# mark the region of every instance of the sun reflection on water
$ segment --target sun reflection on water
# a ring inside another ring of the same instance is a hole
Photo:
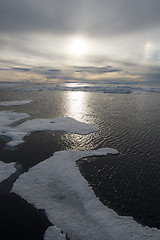
[[[81,122],[83,122],[91,124],[95,124],[95,120],[93,116],[91,99],[90,98],[89,93],[85,92],[77,91],[68,91],[65,95],[65,116],[74,118],[75,119]],[[96,141],[98,134],[97,132],[86,135],[67,133],[64,135],[65,141],[69,143],[69,149],[87,150],[95,149],[97,146]]]
[[[71,91],[66,94],[66,114],[69,118],[70,117],[74,118],[79,121],[84,121],[86,120],[86,116],[85,116],[87,112],[87,94],[84,92],[80,92],[76,91],[76,92]]]

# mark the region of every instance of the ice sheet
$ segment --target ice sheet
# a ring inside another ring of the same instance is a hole
[[[39,209],[45,209],[49,220],[57,227],[61,229],[68,235],[71,240],[100,240],[111,240],[115,239],[124,240],[160,240],[160,231],[155,229],[151,229],[147,227],[143,227],[137,223],[130,217],[123,217],[119,216],[112,210],[103,205],[97,198],[85,179],[81,175],[75,163],[76,160],[88,156],[98,155],[117,154],[118,150],[107,148],[89,151],[65,151],[57,152],[49,159],[35,166],[26,173],[20,176],[14,185],[13,190],[12,191],[19,195]]]

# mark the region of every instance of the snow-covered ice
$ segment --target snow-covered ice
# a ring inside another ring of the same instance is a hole
[[[29,118],[31,116],[25,113],[19,113],[12,111],[0,111],[0,129],[2,132],[2,128],[7,127],[12,124],[23,119]]]
[[[11,111],[0,111],[0,136],[7,137],[5,138],[10,138],[10,140],[7,144],[7,146],[13,147],[23,142],[23,139],[28,133],[36,131],[43,131],[47,130],[54,131],[64,131],[77,134],[88,134],[99,130],[98,126],[94,124],[89,124],[77,121],[77,120],[68,117],[51,119],[38,119],[26,120],[24,123],[11,127],[11,124],[18,122],[20,120],[31,117],[28,114],[24,113],[18,113]]]
[[[33,102],[33,100],[24,100],[20,101],[10,101],[0,102],[0,106],[16,106],[23,105]]]
[[[45,209],[49,220],[57,227],[63,230],[64,234],[66,232],[71,240],[100,240],[111,240],[115,239],[124,240],[160,240],[160,231],[156,229],[152,229],[147,227],[143,227],[137,223],[130,217],[125,217],[119,216],[112,210],[102,204],[95,195],[92,189],[88,185],[87,181],[82,177],[75,162],[79,159],[89,156],[113,154],[119,153],[116,149],[104,148],[91,151],[66,151],[56,152],[53,156],[30,169],[28,172],[21,175],[14,185],[12,191],[19,195],[33,205],[38,209]]]
[[[81,122],[69,117],[63,117],[65,118],[46,119],[37,119],[29,120],[18,126],[17,127],[18,130],[23,131],[29,132],[38,131],[50,130],[53,131],[64,131],[72,133],[81,134],[88,134],[99,130],[98,126],[93,124],[88,124]]]
[[[44,240],[66,240],[66,238],[65,234],[63,234],[62,235],[61,230],[54,226],[49,227],[46,231],[44,236]]]
[[[0,182],[4,181],[6,179],[17,170],[15,168],[15,163],[5,163],[1,161],[0,162]]]
[[[5,138],[9,141],[7,144],[7,145],[12,146],[14,146],[22,142],[23,142],[23,138],[25,137],[27,133],[24,131],[20,131],[15,128],[17,127],[11,127],[11,125],[21,120],[27,119],[31,116],[25,113],[19,113],[12,111],[0,111],[0,137],[4,137]]]

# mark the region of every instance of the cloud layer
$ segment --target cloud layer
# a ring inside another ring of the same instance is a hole
[[[84,32],[88,34],[99,35],[126,33],[137,30],[141,30],[145,28],[151,28],[154,26],[159,26],[160,17],[159,13],[160,7],[160,0],[137,0],[133,1],[129,0],[115,0],[111,1],[103,0],[100,1],[96,0],[83,0],[79,1],[71,0],[67,1],[63,0],[45,0],[47,1],[37,0],[32,1],[30,0],[12,0],[14,1],[6,0],[0,0],[0,20],[1,24],[0,27],[1,31],[47,31],[55,33],[61,33]]]
[[[103,78],[112,73],[116,77],[118,77],[118,72],[122,76],[126,71],[126,78],[136,78],[143,79],[152,76],[158,80],[160,71],[155,69],[160,63],[160,46],[159,42],[160,34],[160,0],[111,0],[80,0],[48,0],[44,1],[40,0],[12,0],[0,0],[0,64],[1,78],[7,80],[11,78],[10,71],[16,72],[15,79],[28,78],[32,78],[33,69],[40,67],[48,69],[46,76],[51,79],[53,75],[68,79],[76,78],[77,79],[88,77],[92,79],[95,73],[95,78],[103,74]],[[69,41],[76,36],[83,36],[87,42],[88,53],[82,58],[77,58],[68,53],[67,49],[71,41]],[[39,79],[41,70],[35,79]],[[78,68],[73,72],[73,67]],[[66,77],[61,73],[66,73]],[[110,68],[105,66],[112,66]]]

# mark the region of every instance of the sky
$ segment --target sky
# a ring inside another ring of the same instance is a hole
[[[160,1],[158,0],[72,0],[0,0],[0,81],[53,82],[93,82],[97,83],[110,82],[160,82],[160,76]]]

